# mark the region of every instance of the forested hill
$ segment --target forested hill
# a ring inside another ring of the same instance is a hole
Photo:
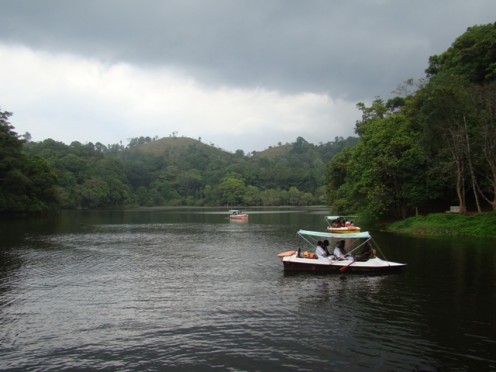
[[[138,205],[200,204],[205,205],[297,205],[322,204],[326,202],[324,181],[326,164],[333,156],[344,148],[356,144],[357,138],[351,137],[347,139],[339,138],[325,144],[315,145],[309,143],[300,137],[294,143],[276,146],[260,152],[256,152],[246,155],[240,150],[233,154],[189,138],[177,138],[172,137],[148,142],[122,151],[119,156],[123,163],[134,191],[143,185],[148,191],[148,195],[157,195],[157,199],[147,200],[139,200]],[[154,165],[147,174],[139,173],[144,171],[143,164]],[[153,179],[152,183],[145,185],[138,184],[146,179]],[[158,189],[162,190],[159,197]]]
[[[30,142],[20,138],[8,120],[10,113],[3,112],[1,127],[5,137],[10,139],[11,147],[7,146],[4,152],[9,159],[15,159],[7,168],[13,182],[0,182],[0,213],[28,213],[65,208],[113,208],[139,206],[165,206],[188,205],[208,206],[297,205],[321,204],[326,202],[324,181],[326,164],[333,156],[344,148],[356,144],[357,138],[338,138],[325,144],[313,145],[299,137],[294,143],[275,146],[264,151],[245,154],[240,150],[231,153],[191,138],[179,137],[157,138],[143,137],[132,139],[127,146],[73,142],[69,145],[49,139],[39,142]],[[43,172],[36,176],[37,169]]]
[[[351,137],[347,139],[337,138],[333,142],[317,145],[310,144],[301,137],[291,144],[279,145],[260,152],[253,152],[247,155],[240,150],[233,154],[190,138],[169,137],[151,141],[127,148],[117,153],[117,157],[122,163],[128,181],[135,197],[133,204],[140,205],[295,205],[321,204],[325,202],[325,167],[330,158],[344,148],[356,144],[357,138]]]

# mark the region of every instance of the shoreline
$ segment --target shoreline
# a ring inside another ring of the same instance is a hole
[[[469,214],[445,213],[435,213],[423,216],[410,217],[404,220],[394,222],[387,225],[385,231],[413,235],[438,236],[453,236],[476,237],[496,237],[496,212],[485,212]]]

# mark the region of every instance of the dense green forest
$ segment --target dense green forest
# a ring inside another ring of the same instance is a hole
[[[120,144],[110,145],[74,142],[69,145],[49,139],[39,142],[29,142],[29,135],[18,136],[9,121],[10,113],[2,111],[1,126],[2,134],[0,159],[5,176],[0,181],[0,213],[40,213],[57,209],[92,208],[115,208],[139,206],[182,206],[187,205],[208,206],[299,205],[325,204],[325,164],[337,153],[346,147],[356,145],[357,137],[337,138],[332,142],[318,145],[310,144],[301,137],[291,144],[281,145],[246,155],[240,150],[233,154],[190,138],[172,137],[159,139],[147,137],[133,138],[126,147]]]
[[[47,212],[56,210],[58,206],[56,191],[54,186],[56,182],[56,177],[52,169],[47,161],[41,157],[37,156],[27,156],[22,152],[23,141],[18,138],[17,133],[13,131],[13,127],[9,123],[10,113],[0,111],[0,213],[17,213],[21,212],[30,214]]]
[[[470,26],[443,54],[430,57],[425,80],[419,82],[407,81],[398,89],[397,96],[386,101],[378,97],[369,107],[359,102],[358,107],[362,112],[362,118],[355,127],[360,138],[357,145],[346,149],[331,159],[327,167],[327,178],[326,182],[330,203],[337,212],[358,212],[372,219],[383,218],[403,218],[418,212],[446,211],[450,205],[459,206],[460,212],[473,211],[496,210],[496,24]]]
[[[172,206],[187,205],[210,206],[253,206],[329,204],[334,213],[359,213],[363,219],[398,219],[419,213],[444,211],[454,204],[462,211],[496,210],[496,24],[470,26],[445,52],[429,58],[425,79],[419,81],[407,80],[395,92],[396,96],[387,100],[378,97],[369,105],[357,103],[363,117],[355,124],[357,137],[339,138],[324,144],[314,145],[299,136],[294,143],[275,146],[264,151],[245,154],[240,150],[230,153],[190,138],[171,137],[162,139],[146,137],[133,138],[127,146],[73,142],[69,145],[49,139],[39,142],[29,141],[29,135],[19,136],[10,122],[11,113],[0,111],[0,213],[42,213],[64,208],[116,208],[132,206]]]

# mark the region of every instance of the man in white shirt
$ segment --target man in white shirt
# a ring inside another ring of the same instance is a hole
[[[329,255],[324,246],[324,244],[322,241],[318,241],[316,249],[317,258],[320,259],[328,259]]]
[[[335,259],[342,260],[349,259],[353,260],[353,257],[349,254],[346,253],[345,246],[345,241],[343,240],[341,240],[337,245],[334,250],[333,255],[337,258]]]

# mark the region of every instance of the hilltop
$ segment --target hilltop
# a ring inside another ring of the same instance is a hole
[[[241,150],[232,153],[217,147],[204,143],[199,140],[187,137],[177,137],[172,136],[158,139],[145,138],[133,139],[127,147],[127,149],[157,156],[163,156],[168,159],[176,159],[183,156],[188,152],[194,150],[211,155],[224,156],[228,158],[232,156],[238,158],[241,156],[254,159],[277,159],[286,158],[292,153],[304,153],[310,151],[315,152],[314,155],[326,162],[333,156],[344,148],[355,145],[358,141],[358,137],[349,137],[345,139],[341,137],[336,137],[334,141],[323,144],[315,145],[308,143],[303,137],[298,137],[294,143],[279,144],[260,151],[256,151],[246,154]]]

